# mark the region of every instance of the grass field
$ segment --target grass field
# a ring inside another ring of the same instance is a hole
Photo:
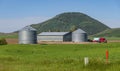
[[[0,34],[0,38],[18,38],[18,34],[16,33],[12,33],[8,34]]]
[[[10,45],[1,45],[0,48],[0,71],[120,71],[120,44],[118,43],[108,43],[106,44],[68,44],[62,44],[48,45],[44,44],[30,45],[16,45],[18,44]],[[109,57],[109,62],[110,63],[106,64],[105,59],[105,52],[107,48],[109,51],[110,56]],[[90,61],[90,63],[86,66],[84,66],[84,57],[89,57]]]

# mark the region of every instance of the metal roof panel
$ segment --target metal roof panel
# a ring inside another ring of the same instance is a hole
[[[66,34],[70,32],[43,32],[37,35],[41,35],[44,36],[42,35],[47,36],[53,36],[53,35],[57,36],[61,36]]]

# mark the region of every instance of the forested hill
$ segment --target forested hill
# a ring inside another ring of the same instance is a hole
[[[101,37],[105,36],[103,37],[120,37],[120,28],[114,28],[112,29],[108,29],[104,31],[94,35],[93,36]]]
[[[35,28],[36,30],[37,28],[38,33],[42,32],[45,31],[43,32],[48,31],[72,31],[78,28],[80,28],[85,31],[90,35],[98,33],[103,31],[107,29],[111,29],[110,28],[97,20],[92,18],[89,16],[85,14],[77,12],[66,12],[68,13],[64,13],[57,15],[51,19],[48,20],[44,22],[36,24],[32,24],[31,26]]]

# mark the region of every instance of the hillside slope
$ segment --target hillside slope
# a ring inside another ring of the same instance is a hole
[[[95,36],[102,37],[100,36],[104,37],[102,36],[107,37],[120,37],[120,28],[114,28],[112,29],[108,29],[104,31],[94,35],[92,36]]]
[[[108,29],[109,29],[109,27],[98,21],[82,13],[76,12],[70,12],[66,13],[63,13],[56,16],[55,17],[44,22],[43,23],[33,24],[32,27],[36,28],[38,31],[38,33],[45,31],[72,31],[76,29],[76,28],[80,28],[87,32],[87,33],[91,35],[91,34],[95,34],[105,30]]]

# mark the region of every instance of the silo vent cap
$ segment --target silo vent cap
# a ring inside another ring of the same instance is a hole
[[[34,28],[30,26],[27,26],[21,29],[22,30],[27,30],[30,31],[28,30],[36,31],[36,29],[34,29]]]

